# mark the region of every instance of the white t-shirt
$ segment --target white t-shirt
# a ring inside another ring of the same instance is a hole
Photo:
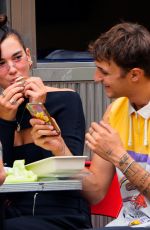
[[[128,153],[132,156],[134,160],[140,164],[147,172],[150,172],[150,130],[150,103],[138,111],[135,111],[133,107],[128,103],[126,98],[120,98],[115,105],[119,102],[119,106],[115,108],[113,116],[113,120],[118,119],[116,124],[112,122],[112,125],[115,124],[114,126],[115,128],[117,123],[118,127],[118,132],[123,135],[124,140],[126,136],[126,143],[128,143],[127,150],[128,148]],[[136,187],[131,184],[119,169],[117,169],[118,179],[119,179],[120,187],[123,203],[123,205],[118,217],[106,226],[121,226],[144,227],[150,227],[150,201],[137,190]],[[125,118],[129,117],[129,121],[124,119],[124,123],[121,116],[123,113]],[[119,111],[124,111],[119,115],[116,119],[116,114],[119,114]]]
[[[136,188],[134,189],[132,185],[120,171],[121,170],[117,170],[118,176],[120,183],[121,187],[121,191],[123,202],[123,206],[120,212],[118,217],[107,225],[108,226],[123,226],[142,227],[150,227],[150,201],[141,194],[139,192]],[[150,167],[149,164],[148,167]]]

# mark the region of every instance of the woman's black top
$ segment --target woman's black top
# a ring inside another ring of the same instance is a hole
[[[7,228],[15,229],[16,223],[21,220],[24,224],[24,228],[22,223],[19,229],[25,229],[32,226],[32,229],[38,229],[37,226],[41,225],[41,230],[50,229],[79,229],[91,227],[90,215],[90,211],[88,203],[82,196],[79,191],[51,191],[49,192],[44,192],[32,193],[34,192],[16,193],[8,194],[6,205],[6,222]],[[85,132],[85,120],[81,100],[77,92],[70,91],[57,91],[53,92],[48,92],[45,105],[52,117],[54,117],[61,130],[61,134],[67,146],[74,155],[82,155],[83,153]],[[35,161],[52,156],[51,152],[39,147],[32,143],[14,147],[13,145],[14,141],[14,133],[16,129],[17,123],[20,123],[21,129],[25,129],[31,126],[29,122],[31,117],[25,106],[29,99],[26,99],[19,108],[16,117],[16,121],[7,121],[0,118],[0,140],[2,141],[3,149],[3,158],[5,166],[12,167],[14,160],[19,159],[25,159],[25,163],[28,164]],[[56,226],[52,223],[55,218],[56,220]],[[44,228],[43,221],[46,221],[46,228]],[[29,221],[25,219],[30,215]]]

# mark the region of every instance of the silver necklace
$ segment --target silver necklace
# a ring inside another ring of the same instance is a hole
[[[21,128],[21,125],[23,118],[25,112],[26,106],[25,106],[21,116],[20,121],[17,121],[17,130],[16,128],[17,132],[20,132]]]

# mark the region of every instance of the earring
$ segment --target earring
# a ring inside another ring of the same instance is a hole
[[[32,60],[28,60],[30,68],[30,70],[33,64],[33,61]]]

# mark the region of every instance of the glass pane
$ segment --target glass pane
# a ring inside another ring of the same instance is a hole
[[[150,16],[149,12],[148,1],[144,1],[144,5],[139,1],[124,0],[126,1],[114,0],[115,1],[109,0],[106,1],[98,0],[89,1],[85,0],[67,0],[55,1],[45,0],[43,1],[39,0],[35,0],[36,18],[37,54],[37,59],[43,59],[47,60],[48,55],[48,61],[67,61],[71,59],[80,61],[90,60],[91,56],[90,57],[87,51],[89,42],[96,39],[98,35],[106,30],[115,24],[123,20],[128,21],[132,21],[137,22],[149,27]],[[135,8],[135,2],[136,4],[136,11]]]
[[[0,0],[0,15],[2,13],[6,13],[6,0]]]

